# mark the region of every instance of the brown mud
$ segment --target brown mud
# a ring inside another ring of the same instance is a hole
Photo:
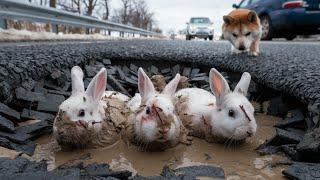
[[[221,166],[225,171],[227,179],[283,179],[281,171],[286,167],[280,166],[272,168],[269,166],[280,161],[286,161],[285,157],[278,155],[272,155],[260,156],[253,150],[276,133],[273,125],[280,119],[275,117],[269,116],[262,114],[257,114],[256,119],[258,126],[257,135],[249,139],[243,145],[217,144],[210,144],[203,140],[194,138],[191,146],[180,145],[174,148],[169,149],[163,152],[148,152],[142,151],[143,147],[138,148],[132,145],[128,145],[121,141],[109,147],[100,149],[91,149],[67,151],[59,151],[54,153],[55,145],[52,144],[51,137],[42,137],[37,141],[38,145],[33,159],[37,160],[44,159],[48,160],[50,170],[61,165],[78,162],[91,163],[95,162],[102,163],[109,163],[112,169],[117,170],[130,170],[141,175],[146,176],[156,175],[161,173],[162,168],[166,165],[173,168],[201,164],[211,164]]]

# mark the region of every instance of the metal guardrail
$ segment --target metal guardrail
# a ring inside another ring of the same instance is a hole
[[[44,23],[48,23],[52,24],[52,28],[53,32],[58,32],[57,25],[67,25],[75,27],[80,27],[88,29],[91,28],[95,28],[102,29],[110,31],[118,31],[122,37],[126,31],[126,33],[139,34],[145,36],[161,36],[160,34],[142,29],[134,27],[112,22],[98,19],[88,16],[81,15],[52,8],[45,7],[28,3],[19,2],[19,0],[0,0],[0,28],[7,29],[7,19],[21,20],[26,21]]]

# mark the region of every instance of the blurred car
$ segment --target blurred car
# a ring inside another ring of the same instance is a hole
[[[206,40],[209,39],[209,40],[213,40],[214,35],[214,31],[213,24],[208,17],[192,17],[188,23],[187,22],[186,40],[190,40],[196,37],[198,38],[202,38]]]
[[[276,37],[283,37],[288,40],[292,40],[298,35],[305,35],[320,34],[320,0],[243,0],[238,4],[234,4],[233,7],[236,8],[243,8],[252,10],[256,11],[261,20],[262,28],[262,40],[270,40]]]

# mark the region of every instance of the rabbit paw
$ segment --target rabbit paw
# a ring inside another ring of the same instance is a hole
[[[188,145],[192,145],[193,137],[188,135],[184,137],[180,140],[181,143],[190,146]]]

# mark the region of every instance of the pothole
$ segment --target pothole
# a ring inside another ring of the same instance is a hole
[[[227,142],[223,144],[209,143],[195,137],[191,146],[180,145],[162,152],[148,152],[142,151],[133,145],[128,145],[121,141],[110,147],[95,149],[87,149],[68,151],[62,151],[52,142],[51,137],[53,119],[61,102],[71,95],[70,69],[56,69],[50,76],[38,81],[30,80],[16,89],[8,105],[1,104],[0,111],[8,124],[1,126],[0,137],[4,137],[4,141],[10,142],[0,144],[6,148],[22,152],[23,156],[36,161],[46,160],[50,171],[59,167],[72,166],[79,163],[89,164],[94,163],[108,163],[111,169],[115,171],[131,171],[135,175],[149,176],[160,175],[165,167],[173,169],[198,165],[213,165],[221,167],[224,171],[227,179],[257,179],[282,178],[282,170],[286,167],[281,164],[290,164],[291,154],[283,149],[290,148],[295,149],[297,144],[302,140],[306,127],[305,120],[305,105],[291,97],[263,86],[259,82],[251,81],[248,97],[254,105],[256,112],[256,118],[258,129],[256,136],[247,139],[246,143],[236,146]],[[198,87],[210,91],[208,73],[211,67],[200,66],[185,64],[143,62],[128,62],[106,59],[96,60],[82,66],[85,73],[84,83],[87,87],[91,79],[102,67],[107,67],[108,72],[107,85],[107,90],[114,90],[132,96],[137,92],[137,75],[138,67],[143,67],[149,76],[162,74],[167,82],[173,78],[177,72],[188,78],[185,82],[191,87]],[[221,72],[233,89],[241,77],[240,73]],[[0,151],[2,156],[20,156],[10,151],[6,152]],[[258,146],[258,153],[255,151]]]

